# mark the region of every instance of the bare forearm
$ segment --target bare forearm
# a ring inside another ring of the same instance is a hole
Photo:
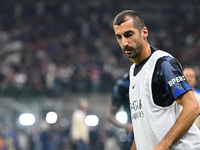
[[[186,114],[188,115],[183,114],[186,112],[182,112],[175,124],[165,137],[162,141],[161,144],[167,145],[165,146],[168,148],[169,148],[183,136],[189,129],[192,125],[194,121],[195,116],[191,114]],[[187,120],[187,122],[184,121]]]
[[[134,132],[133,131],[133,128],[131,123],[121,124],[123,123],[121,123],[117,120],[116,119],[114,116],[110,116],[109,118],[108,116],[108,120],[117,127],[122,128],[129,132],[130,133]]]
[[[194,122],[194,121],[199,114],[200,110],[198,104],[197,105],[196,101],[184,101],[184,97],[181,99],[176,101],[183,106],[183,109],[177,120],[174,125],[161,142],[154,150],[167,150],[176,142],[188,131]],[[190,96],[189,97],[190,99]]]
[[[117,120],[116,119],[114,115],[110,114],[108,117],[109,122],[110,122],[116,126],[116,127],[123,128],[124,126],[125,125],[121,123]]]
[[[121,123],[117,120],[115,116],[119,109],[120,108],[110,105],[109,107],[109,111],[107,117],[109,121],[110,122],[116,126],[117,127],[122,128],[126,128],[126,125]]]

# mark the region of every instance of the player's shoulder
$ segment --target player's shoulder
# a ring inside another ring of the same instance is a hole
[[[158,59],[156,62],[155,71],[154,71],[157,75],[161,75],[162,76],[167,73],[167,74],[171,72],[182,72],[182,67],[178,60],[172,56],[170,55],[166,55],[168,56],[163,56],[159,58]]]
[[[129,80],[129,73],[128,72],[124,74],[121,78],[117,80],[116,85],[116,86],[125,88],[129,88],[129,83],[130,85]]]
[[[160,69],[164,69],[162,68],[167,69],[172,68],[177,69],[178,68],[182,68],[178,60],[175,58],[171,56],[164,56],[158,59],[156,64]]]
[[[158,59],[156,63],[157,67],[159,64],[160,66],[163,65],[163,66],[166,65],[170,65],[179,64],[178,60],[171,55],[167,52],[156,48],[155,47],[151,47],[152,53],[164,54],[162,55],[165,55],[159,58]]]
[[[177,61],[174,57],[170,56],[162,56],[164,57],[160,57],[157,61],[157,63],[164,64],[170,64],[177,63]]]

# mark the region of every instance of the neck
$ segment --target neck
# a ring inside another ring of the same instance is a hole
[[[147,58],[152,54],[150,45],[147,43],[146,43],[141,51],[140,55],[132,60],[135,62],[136,66],[137,65]]]

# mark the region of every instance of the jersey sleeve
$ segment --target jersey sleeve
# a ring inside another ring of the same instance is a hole
[[[112,96],[110,104],[118,108],[120,108],[122,106],[127,107],[126,105],[127,105],[126,103],[128,103],[128,106],[129,106],[129,94],[128,96],[129,90],[129,83],[130,85],[129,78],[129,73],[125,73],[122,78],[118,79],[114,87],[113,88]]]
[[[121,96],[120,91],[119,85],[116,84],[113,88],[112,96],[111,99],[110,104],[118,108],[122,107],[121,106],[122,101],[121,103],[121,98],[120,94]]]
[[[163,57],[159,60],[161,65],[160,72],[162,79],[161,77],[161,81],[166,91],[176,99],[177,99],[177,97],[185,93],[190,90],[191,90],[191,88],[188,82],[183,74],[182,68],[179,62],[175,58],[168,56],[164,56],[166,57]]]

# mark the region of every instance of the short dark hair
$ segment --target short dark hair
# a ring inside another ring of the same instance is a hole
[[[120,13],[114,18],[113,25],[118,25],[118,26],[127,21],[126,18],[128,16],[132,18],[133,18],[134,24],[133,22],[134,27],[138,29],[140,32],[145,25],[143,20],[139,13],[133,10],[125,10]]]

